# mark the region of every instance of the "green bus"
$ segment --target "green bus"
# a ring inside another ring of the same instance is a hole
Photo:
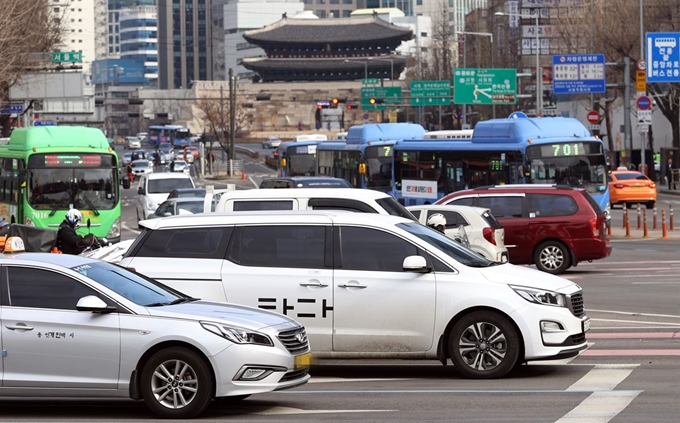
[[[14,129],[9,140],[0,143],[0,215],[7,221],[57,230],[69,208],[80,209],[86,223],[90,219],[90,233],[100,238],[106,237],[111,242],[119,242],[121,237],[121,210],[120,179],[118,157],[110,146],[103,132],[99,129],[74,126],[50,126]],[[84,223],[78,233],[87,234]],[[125,180],[125,188],[129,188],[129,181]]]

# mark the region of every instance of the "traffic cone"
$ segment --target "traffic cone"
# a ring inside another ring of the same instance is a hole
[[[241,174],[241,180],[246,180],[246,173],[244,169]]]

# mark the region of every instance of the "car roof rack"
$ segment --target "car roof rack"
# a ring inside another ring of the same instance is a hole
[[[551,188],[567,190],[572,190],[576,188],[571,186],[560,184],[505,184],[503,185],[492,185],[484,186],[473,188],[473,190],[480,190],[503,189],[542,189]]]

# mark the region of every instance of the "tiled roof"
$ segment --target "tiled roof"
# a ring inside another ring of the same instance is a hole
[[[359,70],[364,71],[365,67],[362,62],[366,61],[369,74],[372,69],[382,69],[389,68],[393,65],[386,59],[392,60],[396,72],[406,65],[407,61],[407,57],[395,56],[376,57],[376,60],[368,60],[364,58],[290,58],[243,58],[243,65],[246,69],[253,70],[284,69],[317,70],[332,70],[336,71]],[[350,60],[346,63],[344,60]]]
[[[377,17],[369,17],[367,18],[303,19],[284,18],[275,23],[259,29],[247,31],[242,36],[249,42],[255,44],[259,42],[274,42],[333,43],[364,42],[394,38],[399,38],[403,40],[410,40],[414,34],[411,29],[394,25]]]

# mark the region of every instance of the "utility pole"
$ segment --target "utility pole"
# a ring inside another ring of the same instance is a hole
[[[229,70],[230,91],[229,96],[230,94],[230,143],[229,158],[232,164],[231,169],[231,176],[234,177],[233,167],[233,163],[235,152],[235,138],[236,102],[236,80],[233,74],[233,70],[231,67]]]
[[[224,88],[222,84],[220,87],[220,128],[219,141],[222,149],[226,141],[224,139],[225,128],[224,111]],[[210,157],[206,158],[209,164],[209,168],[212,174],[213,167],[212,156],[212,147],[210,150]]]
[[[630,102],[631,104],[630,81],[630,57],[624,57],[624,76],[623,80],[624,84],[624,102],[623,100],[624,108],[624,145],[628,146],[629,150],[628,163],[631,163],[633,146],[632,145],[631,122],[631,109]]]

